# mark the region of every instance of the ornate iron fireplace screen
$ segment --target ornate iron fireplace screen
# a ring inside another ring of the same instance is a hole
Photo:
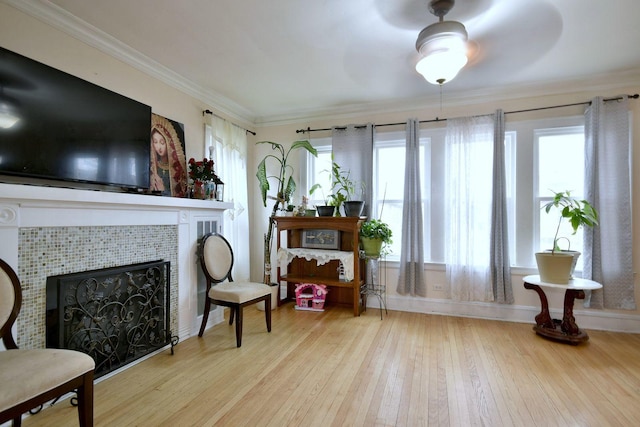
[[[95,376],[100,377],[170,343],[171,339],[169,311],[169,292],[170,263],[162,261],[151,262],[51,277],[47,278],[47,328],[46,347],[65,348],[81,351],[93,357],[96,363]]]

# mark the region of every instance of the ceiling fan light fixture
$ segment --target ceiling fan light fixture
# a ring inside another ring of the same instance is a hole
[[[429,83],[441,85],[453,79],[466,64],[468,60],[467,55],[467,44],[468,36],[464,25],[455,21],[441,21],[424,28],[420,33],[416,42],[416,48],[423,58],[416,65],[416,69]]]

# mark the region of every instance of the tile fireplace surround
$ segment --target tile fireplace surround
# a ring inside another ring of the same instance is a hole
[[[0,183],[0,257],[10,264],[18,274],[23,288],[23,304],[17,323],[16,335],[20,348],[39,348],[45,345],[46,277],[56,275],[161,259],[171,261],[170,291],[171,331],[182,339],[192,334],[196,320],[196,291],[195,250],[197,237],[195,224],[198,218],[217,218],[222,232],[223,211],[231,207],[231,203],[110,192]]]

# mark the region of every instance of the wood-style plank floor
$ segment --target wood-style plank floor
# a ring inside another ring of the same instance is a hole
[[[552,342],[535,335],[530,324],[525,324],[390,311],[381,321],[378,310],[370,308],[360,317],[354,317],[349,308],[330,308],[323,312],[295,311],[290,303],[273,312],[273,331],[267,334],[263,313],[250,306],[245,313],[243,347],[235,348],[234,328],[225,322],[207,331],[203,338],[192,337],[179,343],[173,356],[167,350],[95,385],[95,426],[543,426],[640,426],[640,335],[590,331],[590,342],[576,346]],[[77,412],[65,400],[24,421],[24,426],[77,426]]]

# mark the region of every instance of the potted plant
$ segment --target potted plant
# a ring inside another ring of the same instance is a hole
[[[567,284],[571,277],[574,268],[580,253],[576,251],[570,251],[570,247],[565,250],[561,250],[559,246],[560,239],[569,241],[567,237],[558,237],[563,218],[570,222],[574,235],[580,227],[585,226],[592,227],[598,224],[598,214],[595,208],[586,200],[579,200],[571,196],[570,191],[563,192],[554,192],[554,199],[542,207],[546,213],[550,212],[552,208],[560,209],[560,215],[554,236],[552,249],[543,252],[539,252],[535,254],[538,267],[542,281],[563,284]]]
[[[260,161],[256,175],[258,180],[264,206],[267,207],[267,198],[275,201],[269,218],[268,232],[264,234],[264,284],[271,284],[271,251],[274,222],[273,217],[276,215],[279,205],[286,206],[290,201],[292,195],[296,188],[296,184],[293,178],[293,167],[288,163],[290,154],[299,149],[304,149],[313,155],[317,157],[317,150],[306,140],[293,142],[287,150],[282,144],[269,141],[261,141],[256,144],[270,144],[272,149],[277,154],[268,154]],[[267,175],[267,162],[271,162],[275,163],[277,169],[277,173],[272,175]],[[276,184],[275,196],[267,196],[270,189],[270,180]]]
[[[193,184],[193,198],[202,199],[206,199],[205,184],[215,182],[216,180],[221,182],[219,178],[214,171],[214,164],[213,160],[205,158],[201,161],[197,161],[193,158],[190,158],[188,162],[189,166],[189,171],[188,175]]]
[[[325,197],[321,184],[315,183],[309,191],[309,195],[313,195],[315,191],[319,189],[322,193],[323,198],[325,205],[315,205],[318,215],[318,216],[325,217],[329,216],[330,217],[334,215],[336,209],[334,205],[332,205],[327,197]]]
[[[362,223],[359,234],[363,249],[366,256],[376,257],[380,257],[381,254],[386,254],[388,245],[392,244],[392,231],[388,225],[380,220],[376,219],[372,219]]]
[[[340,205],[344,205],[345,216],[360,216],[364,207],[364,201],[354,199],[357,189],[364,192],[364,183],[351,179],[350,175],[350,171],[342,171],[340,165],[333,161],[332,166],[332,179],[333,183],[332,190],[332,205],[336,206],[336,212],[339,214]]]
[[[293,216],[294,214],[295,205],[291,204],[288,204],[286,209],[285,216]]]

